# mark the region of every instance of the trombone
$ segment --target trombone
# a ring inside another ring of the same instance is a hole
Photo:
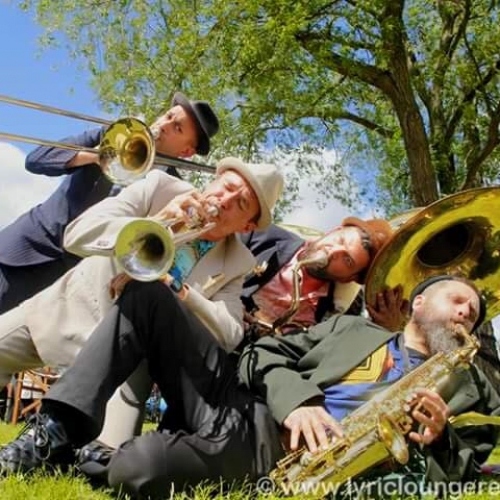
[[[21,135],[0,131],[0,138],[15,141],[76,151],[84,151],[94,153],[98,152],[99,163],[104,175],[112,182],[119,185],[125,186],[146,175],[153,165],[174,167],[190,171],[214,173],[215,167],[164,155],[160,158],[155,158],[155,144],[156,134],[141,120],[131,117],[125,117],[114,122],[29,101],[15,98],[0,94],[0,102],[77,119],[93,122],[107,127],[102,140],[97,149]]]

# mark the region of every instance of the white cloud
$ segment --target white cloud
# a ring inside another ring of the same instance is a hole
[[[359,211],[354,212],[332,196],[330,200],[325,201],[322,196],[320,206],[316,201],[318,197],[317,187],[323,180],[323,173],[314,175],[310,174],[299,181],[300,206],[285,216],[283,222],[287,224],[301,225],[324,231],[328,230],[340,224],[345,217],[353,215],[363,218],[371,217],[365,206],[360,204]],[[306,153],[311,160],[332,170],[339,169],[346,171],[347,175],[349,167],[342,162],[340,157],[335,150],[324,150],[319,153]],[[348,182],[339,178],[340,185],[333,187],[341,191],[348,191],[354,194],[358,191],[353,179]],[[286,158],[281,158],[281,163],[286,177],[287,170],[296,168],[296,157],[295,153]]]
[[[290,213],[285,216],[283,222],[289,224],[301,225],[324,231],[326,231],[340,224],[342,219],[352,214],[348,208],[342,205],[339,201],[335,200],[328,201],[325,206],[320,208],[314,201],[317,195],[310,183],[306,181],[302,181],[300,185],[301,201],[301,207],[295,209]]]
[[[5,226],[11,222],[18,216],[47,198],[54,190],[60,182],[60,178],[52,178],[31,174],[24,169],[25,155],[22,150],[8,143],[0,142],[0,184],[1,188],[0,205],[0,228]]]

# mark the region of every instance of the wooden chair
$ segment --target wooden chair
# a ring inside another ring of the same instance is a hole
[[[15,378],[15,386],[13,390],[13,398],[11,423],[16,424],[20,418],[24,417],[28,414],[32,412],[38,411],[41,404],[41,399],[45,393],[49,390],[51,384],[59,378],[60,374],[48,367],[38,369],[26,370],[18,373]],[[21,403],[23,399],[33,400],[24,407]],[[25,396],[29,393],[29,397]]]

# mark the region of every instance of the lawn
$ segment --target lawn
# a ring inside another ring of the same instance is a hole
[[[50,475],[45,473],[39,473],[29,476],[18,475],[0,479],[0,500],[7,500],[127,500],[127,496],[119,495],[114,495],[107,489],[92,489],[85,479],[74,473]],[[231,491],[222,493],[218,486],[208,487],[201,486],[192,494],[177,493],[170,496],[171,500],[220,500],[224,499],[231,500],[272,500],[277,497],[273,495],[257,494],[249,489]],[[500,499],[500,482],[494,481],[494,488],[489,488],[490,493],[474,494],[468,494],[452,497],[479,500],[489,500],[495,498]],[[22,426],[14,426],[0,422],[0,443],[4,443],[14,438]],[[500,447],[498,447],[491,456],[490,462],[500,463]],[[428,499],[433,498],[427,495]]]

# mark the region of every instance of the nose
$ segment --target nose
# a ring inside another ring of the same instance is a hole
[[[471,301],[467,301],[460,304],[459,305],[458,310],[458,314],[460,318],[469,319],[471,319],[472,312]]]
[[[325,246],[325,250],[329,258],[330,259],[334,260],[338,258],[342,254],[344,250],[342,246],[334,243],[334,244],[327,245]]]
[[[160,123],[160,128],[163,133],[165,133],[168,129],[169,121],[167,120],[162,120]]]
[[[239,195],[239,192],[235,191],[225,191],[221,197],[219,201],[220,206],[225,210],[229,209],[231,205],[234,201]]]

